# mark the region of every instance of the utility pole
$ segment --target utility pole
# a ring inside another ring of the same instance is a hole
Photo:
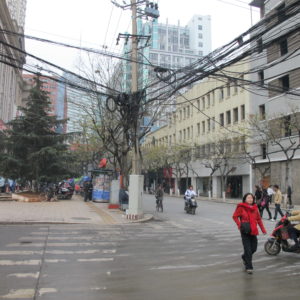
[[[141,175],[141,166],[139,138],[140,130],[140,122],[139,117],[140,107],[136,108],[138,113],[135,119],[135,124],[132,124],[133,128],[132,132],[134,135],[133,160],[132,161],[132,172],[133,174],[129,176],[129,207],[128,211],[127,218],[132,219],[139,219],[143,217],[143,186],[144,176]],[[136,0],[131,0],[132,20],[132,71],[131,94],[131,101],[132,105],[139,105],[140,100],[136,97],[140,97],[138,90],[138,69],[137,60],[138,56],[137,49],[137,7]]]
[[[147,0],[130,0],[130,4],[126,4],[124,0],[125,5],[120,5],[116,0],[111,0],[112,3],[124,9],[130,8],[132,12],[132,34],[119,34],[117,41],[117,45],[121,37],[125,38],[127,43],[128,39],[131,38],[132,51],[131,58],[132,59],[131,66],[132,71],[131,93],[129,96],[131,120],[131,140],[133,148],[132,169],[132,175],[129,176],[129,208],[127,212],[127,219],[139,219],[143,217],[143,210],[142,199],[143,193],[144,177],[141,173],[140,139],[141,131],[141,125],[140,120],[142,113],[141,103],[143,95],[143,92],[138,89],[138,44],[140,40],[146,40],[146,43],[144,47],[147,47],[150,39],[150,35],[140,35],[137,31],[137,17],[141,18],[143,16],[147,18],[159,18],[158,4]],[[140,8],[141,4],[145,4],[146,6],[144,10]]]

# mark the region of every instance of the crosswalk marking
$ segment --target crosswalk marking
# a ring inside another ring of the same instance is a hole
[[[38,272],[34,273],[18,273],[8,274],[7,277],[25,278],[33,278],[37,279],[38,278],[40,273]]]
[[[23,260],[19,261],[7,260],[0,260],[0,265],[5,266],[14,266],[19,265],[17,266],[24,265],[40,265],[41,261],[42,260]]]

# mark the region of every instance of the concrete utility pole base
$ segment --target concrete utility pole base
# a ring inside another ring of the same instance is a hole
[[[128,219],[135,220],[142,219],[143,217],[143,202],[142,204],[143,188],[144,176],[142,175],[130,175],[129,178],[129,208],[127,212],[126,217]]]

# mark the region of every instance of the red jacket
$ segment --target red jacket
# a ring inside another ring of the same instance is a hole
[[[250,223],[251,231],[250,235],[258,235],[259,233],[258,234],[257,223],[263,233],[266,233],[266,230],[264,226],[260,215],[256,204],[252,205],[250,205],[246,203],[239,203],[233,215],[233,219],[236,223],[239,229],[240,229],[241,223],[245,222],[249,222]]]

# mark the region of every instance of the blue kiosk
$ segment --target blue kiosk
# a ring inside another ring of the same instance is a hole
[[[95,202],[101,202],[105,203],[109,202],[110,198],[111,181],[114,179],[115,172],[111,170],[105,169],[95,169],[91,171],[92,177],[93,188],[92,199]]]

